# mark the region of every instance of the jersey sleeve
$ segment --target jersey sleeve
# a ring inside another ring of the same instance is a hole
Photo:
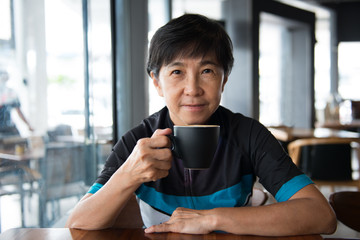
[[[304,187],[312,183],[312,182],[306,175],[302,173],[294,163],[275,137],[262,125],[255,121],[254,124],[252,134],[250,138],[251,144],[251,154],[255,173],[259,178],[259,182],[274,196],[277,201],[286,201],[298,191]]]

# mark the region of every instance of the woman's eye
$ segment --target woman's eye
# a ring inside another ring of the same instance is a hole
[[[176,70],[172,71],[172,73],[173,74],[177,75],[181,73],[181,71],[179,70]]]
[[[210,69],[207,69],[203,70],[203,73],[211,73],[213,71]]]

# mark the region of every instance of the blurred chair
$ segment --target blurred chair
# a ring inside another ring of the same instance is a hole
[[[34,183],[39,183],[41,176],[39,172],[34,168],[30,164],[31,158],[24,158],[24,160],[16,160],[9,158],[5,157],[0,159],[0,197],[7,195],[19,195],[19,199],[21,215],[21,226],[25,228],[25,197],[28,196],[29,203],[31,201],[30,196],[31,198],[33,192],[37,190],[36,188],[38,185],[34,188]],[[11,137],[1,140],[3,151],[10,156],[13,154],[19,154],[16,151],[16,146],[20,145],[24,147],[24,148],[28,148],[28,138]]]
[[[352,192],[344,191],[342,192],[335,192],[330,195],[329,201],[335,212],[338,220],[347,226],[356,231],[360,232],[360,192]]]
[[[0,167],[0,204],[1,202],[1,197],[4,196],[8,195],[19,194],[20,196],[20,202],[21,214],[22,220],[24,217],[24,194],[22,185],[22,181],[17,177],[18,175],[18,170],[16,170],[10,167]],[[0,216],[0,232],[1,230],[1,214]],[[22,221],[22,227],[24,227],[24,221]],[[10,178],[10,183],[9,180],[9,176]],[[1,211],[1,207],[0,205],[0,209]]]
[[[39,204],[40,209],[39,214],[39,223],[40,227],[47,227],[49,226],[60,217],[60,200],[71,197],[76,197],[79,199],[84,195],[87,189],[84,182],[85,176],[85,144],[69,143],[47,143],[46,146],[45,156],[40,163],[40,171],[42,178],[40,189]],[[50,210],[48,207],[50,205]]]
[[[352,118],[355,119],[359,120],[360,118],[360,101],[356,101],[352,100],[351,102],[352,114]]]
[[[72,127],[69,125],[63,124],[59,124],[53,129],[47,131],[48,139],[50,142],[54,142],[58,141],[59,136],[60,137],[67,136],[71,136],[73,135],[72,131]]]
[[[41,180],[40,174],[36,171],[26,166],[19,164],[13,165],[1,166],[1,160],[0,162],[0,197],[8,195],[19,195],[20,197],[21,225],[23,227],[25,227],[25,212],[24,208],[25,194],[32,194],[33,189],[32,186],[33,182]],[[24,184],[30,184],[30,188],[28,189],[25,188]],[[0,225],[1,227],[1,222]]]
[[[360,180],[353,180],[352,175],[353,170],[352,167],[352,154],[353,150],[351,144],[357,144],[354,139],[336,138],[310,138],[308,139],[299,139],[292,142],[288,145],[289,154],[295,164],[319,186],[325,185],[330,186],[333,192],[336,186],[350,186],[360,188]],[[355,150],[359,151],[358,148]]]

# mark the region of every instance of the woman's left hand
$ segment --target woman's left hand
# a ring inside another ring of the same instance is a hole
[[[210,210],[196,210],[184,208],[177,208],[173,213],[169,221],[165,222],[161,224],[152,226],[144,230],[146,233],[163,232],[172,232],[192,234],[205,234],[209,233],[213,231],[212,226],[213,226],[212,215],[210,214]]]

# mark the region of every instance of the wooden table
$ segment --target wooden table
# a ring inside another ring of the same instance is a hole
[[[0,235],[0,240],[34,240],[32,239],[41,240],[81,240],[102,240],[100,239],[112,240],[170,240],[174,239],[179,240],[246,240],[265,239],[272,240],[270,239],[279,240],[322,240],[323,238],[319,235],[292,236],[288,237],[272,237],[250,236],[245,236],[221,233],[214,233],[202,235],[181,234],[175,233],[161,233],[145,234],[143,229],[113,229],[94,231],[90,231],[62,228],[21,228],[19,229],[9,229]]]

